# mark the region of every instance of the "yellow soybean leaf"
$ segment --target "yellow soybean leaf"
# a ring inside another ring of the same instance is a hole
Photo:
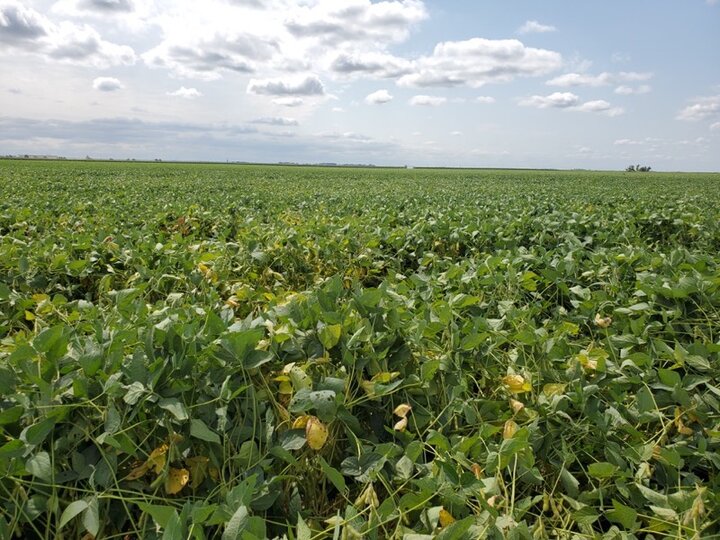
[[[166,462],[166,456],[168,449],[168,444],[164,444],[159,447],[153,450],[148,458],[146,462],[147,467],[154,470],[156,474],[160,474],[163,470],[165,466]]]
[[[564,394],[567,385],[558,383],[550,383],[543,386],[543,394],[548,397],[556,396],[560,396]]]
[[[394,415],[399,416],[397,417],[405,418],[412,409],[411,405],[407,404],[399,404],[394,410]]]
[[[516,414],[517,414],[524,409],[525,405],[521,402],[517,400],[513,399],[510,399],[510,406],[514,412]]]
[[[504,425],[503,432],[503,439],[505,440],[512,439],[518,429],[517,423],[512,420],[508,420]]]
[[[383,384],[387,384],[391,382],[401,374],[398,372],[382,372],[377,374],[372,377],[371,382],[376,383]]]
[[[293,387],[291,383],[290,377],[287,375],[279,375],[272,380],[279,383],[278,390],[279,394],[289,395],[293,395]]]
[[[184,469],[180,469],[170,468],[167,476],[165,480],[165,490],[167,494],[171,495],[179,493],[183,489],[190,479],[190,474],[188,470]]]
[[[439,522],[441,527],[446,527],[450,525],[456,521],[454,517],[446,510],[442,507],[439,514]]]
[[[308,420],[312,417],[308,415],[304,415],[299,417],[294,421],[292,425],[292,429],[301,429],[306,428],[308,421]]]
[[[146,462],[138,466],[134,467],[131,471],[125,478],[125,480],[132,481],[140,478],[144,476],[148,472],[149,468]]]
[[[192,489],[196,489],[200,486],[207,476],[209,463],[209,458],[202,456],[196,456],[186,459],[185,463],[188,468],[191,480],[191,485]]]
[[[583,368],[589,371],[593,371],[597,370],[598,366],[597,360],[590,357],[586,352],[583,352],[579,354],[578,353],[577,358],[579,362]]]
[[[326,442],[329,434],[327,427],[316,417],[312,416],[308,418],[305,428],[306,432],[306,439],[310,448],[316,451],[322,449]]]
[[[594,323],[600,328],[605,329],[609,327],[612,323],[612,318],[610,317],[603,317],[598,313],[597,312],[594,319]]]
[[[404,432],[407,426],[408,422],[408,421],[407,417],[402,417],[394,426],[394,430],[397,431]]]
[[[682,416],[682,412],[680,408],[676,406],[675,411],[675,420],[674,422],[679,433],[683,435],[692,436],[694,433],[693,429],[686,426],[683,421]]]
[[[515,394],[529,392],[532,388],[531,384],[527,381],[525,379],[522,375],[513,374],[505,376],[502,380],[503,384],[507,387],[510,392]]]
[[[375,383],[371,382],[372,381],[363,380],[360,384],[363,389],[370,398],[375,397],[376,393],[375,388]]]

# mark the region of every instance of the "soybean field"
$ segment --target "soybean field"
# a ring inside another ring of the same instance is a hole
[[[720,529],[720,174],[311,167],[194,164],[0,160],[0,538],[120,539],[441,539],[609,539],[713,538]]]

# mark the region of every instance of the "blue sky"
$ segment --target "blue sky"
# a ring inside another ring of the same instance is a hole
[[[716,0],[551,1],[291,0],[0,0],[0,154],[32,153],[113,158],[374,163],[381,164],[619,169],[631,163],[647,164],[658,170],[720,170],[720,3]]]

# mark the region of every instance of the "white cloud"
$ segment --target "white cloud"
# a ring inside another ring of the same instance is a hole
[[[616,94],[623,95],[637,95],[646,94],[652,91],[652,87],[648,85],[641,85],[637,87],[633,87],[622,85],[617,87],[614,91]]]
[[[148,23],[158,27],[163,37],[162,42],[142,56],[149,66],[167,69],[177,76],[212,80],[231,73],[253,73],[257,77],[281,76],[293,72],[329,72],[339,76],[395,77],[407,72],[410,61],[387,53],[388,46],[405,40],[417,24],[429,16],[422,0],[342,0],[216,0],[205,2],[180,1],[169,3],[148,18]],[[151,0],[131,0],[135,2],[147,2]]]
[[[135,11],[135,2],[131,0],[65,0],[59,2],[53,6],[53,11],[75,14],[79,12],[87,11],[100,13],[104,15],[109,15],[121,13],[129,13]]]
[[[247,93],[259,95],[282,96],[288,97],[295,96],[321,96],[325,94],[324,86],[320,79],[315,75],[309,75],[299,78],[293,78],[255,79],[251,79],[247,87]]]
[[[180,97],[186,99],[194,99],[202,96],[202,93],[195,88],[188,88],[181,86],[180,88],[172,92],[168,92],[167,95],[175,97]]]
[[[653,77],[653,73],[627,72],[619,72],[617,73],[603,72],[597,75],[593,75],[585,73],[570,73],[559,76],[547,81],[546,85],[563,87],[584,86],[597,87],[630,82],[636,82],[649,80]]]
[[[602,113],[609,116],[616,116],[623,114],[624,110],[618,107],[614,107],[606,101],[602,100],[597,100],[582,102],[576,94],[569,92],[556,92],[547,96],[536,95],[523,99],[518,103],[522,106],[527,106],[544,109],[547,108],[557,108],[581,112],[587,112]]]
[[[160,8],[153,0],[57,0],[48,11],[54,15],[79,19],[86,19],[91,18],[103,24],[114,24],[121,28],[123,34],[135,34],[142,31],[148,30],[150,25],[156,22],[154,18],[158,16]]]
[[[124,88],[124,86],[117,78],[107,77],[99,77],[94,79],[93,84],[93,89],[104,92],[111,92],[120,90]]]
[[[618,116],[623,114],[624,110],[619,107],[614,107],[608,102],[604,100],[593,100],[580,104],[572,109],[582,112],[590,112],[603,113],[609,116]]]
[[[405,59],[381,52],[371,52],[341,53],[334,58],[330,65],[330,69],[336,73],[346,75],[367,75],[383,78],[394,78],[408,73],[412,71],[412,63]]]
[[[342,113],[346,111],[341,107],[333,107],[331,110],[336,113]]]
[[[272,4],[272,0],[228,0],[228,2],[234,5],[255,9],[267,8],[268,6]]]
[[[463,134],[463,132],[459,131],[453,131],[449,134],[452,136],[462,136]]]
[[[621,139],[615,140],[613,144],[617,146],[638,146],[643,145],[646,143],[644,141],[640,141],[624,138],[625,139]]]
[[[710,130],[712,131],[716,131],[720,130],[720,122],[716,122],[710,125]]]
[[[399,78],[399,84],[403,86],[438,87],[467,86],[478,87],[491,82],[508,82],[519,76],[534,76],[543,75],[560,68],[562,64],[561,54],[553,51],[528,47],[518,40],[493,40],[481,38],[474,38],[469,40],[441,42],[435,46],[432,55],[421,57],[413,63],[413,72]]]
[[[554,32],[557,30],[555,26],[541,24],[537,21],[533,20],[528,20],[518,29],[517,33],[521,34],[536,33],[543,33]]]
[[[702,97],[695,100],[695,102],[687,106],[678,113],[677,118],[681,120],[695,121],[708,119],[720,115],[720,95],[714,96]]]
[[[295,119],[284,117],[262,117],[254,120],[250,123],[258,124],[262,124],[276,126],[297,126],[299,122]]]
[[[279,97],[281,98],[276,98],[271,101],[275,104],[286,107],[297,107],[303,105],[304,101],[302,98],[294,97]]]
[[[168,69],[180,76],[205,80],[214,80],[220,78],[225,72],[246,73],[254,73],[259,64],[271,60],[278,51],[279,44],[272,39],[241,32],[232,34],[218,33],[199,39],[167,40],[142,55],[143,59],[148,66]]]
[[[416,95],[410,99],[409,103],[414,106],[439,106],[444,104],[447,102],[447,98],[438,96],[420,95]]]
[[[96,30],[87,24],[80,25],[65,21],[54,23],[37,11],[13,1],[0,6],[0,48],[5,47],[24,52],[39,55],[50,61],[105,68],[116,65],[132,65],[136,59],[133,49],[127,46],[115,44],[104,40]]]
[[[478,103],[487,104],[491,104],[496,102],[495,98],[488,96],[477,96],[474,101]]]
[[[407,38],[412,27],[427,18],[428,14],[422,1],[418,0],[388,0],[373,3],[369,0],[347,0],[340,2],[333,0],[318,0],[308,5],[296,7],[285,19],[285,26],[292,35],[298,38],[311,38],[336,46],[354,42],[401,42]]]
[[[524,99],[520,101],[520,106],[530,106],[538,108],[548,108],[552,107],[557,108],[565,108],[574,106],[578,104],[580,100],[579,96],[569,92],[556,92],[547,96],[535,95],[529,98]]]
[[[365,101],[369,104],[384,104],[389,102],[393,100],[393,96],[385,89],[381,89],[366,96]]]
[[[35,10],[26,7],[21,4],[13,2],[6,5],[0,6],[0,43],[7,45],[12,45],[19,46],[24,43],[33,43],[37,40],[45,37],[49,35],[52,29],[52,23],[45,17]]]

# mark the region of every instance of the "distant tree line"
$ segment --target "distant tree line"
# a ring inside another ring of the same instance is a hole
[[[638,164],[639,165],[631,165],[626,168],[626,172],[650,172],[652,167],[648,166],[642,166]]]

